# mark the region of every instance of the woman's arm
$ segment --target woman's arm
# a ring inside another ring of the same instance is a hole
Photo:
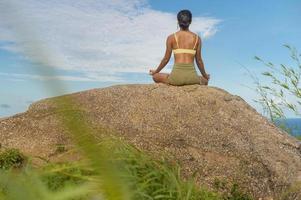
[[[196,54],[195,56],[197,65],[203,77],[207,79],[207,80],[209,79],[209,75],[207,74],[205,70],[203,61],[201,55],[201,39],[198,35],[198,42],[196,50]]]
[[[158,73],[164,68],[169,61],[171,56],[172,50],[172,35],[168,36],[168,37],[166,41],[166,49],[164,57],[161,61],[159,65],[153,74]]]

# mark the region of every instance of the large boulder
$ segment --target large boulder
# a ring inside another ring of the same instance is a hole
[[[137,147],[151,153],[155,156],[163,152],[179,162],[183,169],[182,175],[189,178],[194,172],[199,183],[212,187],[219,181],[236,182],[256,198],[261,198],[271,197],[276,199],[291,185],[301,180],[301,146],[299,141],[276,127],[238,96],[232,95],[222,89],[198,85],[170,86],[161,84],[139,84],[119,85],[103,88],[90,90],[67,95],[73,99],[79,104],[78,109],[85,113],[85,118],[93,128],[103,127],[116,131],[116,134]],[[62,97],[57,97],[39,101],[31,105],[28,111],[5,119],[0,121],[0,141],[3,146],[19,148],[24,152],[34,156],[53,156],[57,144],[67,144],[72,143],[64,133],[64,128],[59,125],[58,111],[54,100]]]

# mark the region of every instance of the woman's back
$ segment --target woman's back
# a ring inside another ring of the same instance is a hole
[[[196,50],[198,39],[198,35],[190,31],[179,31],[175,33],[174,34],[172,45],[172,49],[174,50],[179,49],[183,50],[182,49]],[[193,63],[194,61],[195,55],[191,53],[175,53],[174,55],[175,63]]]
[[[161,61],[159,65],[156,70],[150,70],[150,74],[153,75],[153,80],[156,82],[163,82],[172,85],[181,85],[198,84],[207,85],[210,77],[205,71],[203,62],[201,56],[201,40],[199,36],[189,30],[189,26],[192,21],[192,13],[188,10],[182,10],[177,14],[178,24],[181,30],[168,36],[166,42],[166,49],[164,57]],[[174,52],[174,65],[170,74],[164,73],[159,73],[162,68],[167,65],[171,56]],[[198,76],[194,63],[194,58],[202,76]]]

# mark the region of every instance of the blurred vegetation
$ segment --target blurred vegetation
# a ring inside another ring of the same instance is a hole
[[[266,70],[260,74],[267,78],[268,82],[264,84],[262,81],[260,81],[257,75],[253,74],[247,69],[250,75],[254,82],[255,86],[255,91],[260,97],[254,101],[258,103],[262,106],[264,113],[273,123],[283,130],[291,134],[292,132],[291,128],[286,125],[284,120],[286,119],[285,110],[293,112],[297,117],[301,117],[301,85],[300,81],[301,71],[301,54],[297,50],[297,49],[288,45],[282,45],[289,50],[289,55],[292,61],[292,65],[279,64],[281,65],[276,65],[271,62],[266,62],[261,58],[257,56],[253,57],[260,62],[266,67]],[[296,137],[301,140],[301,132],[299,136]]]
[[[291,111],[298,117],[301,117],[301,85],[300,81],[301,71],[301,54],[297,50],[297,49],[288,45],[282,45],[288,49],[292,64],[288,65],[282,64],[276,65],[271,62],[266,62],[261,58],[257,56],[253,57],[260,62],[266,67],[266,70],[260,74],[267,78],[268,82],[264,84],[262,81],[260,81],[257,75],[253,74],[247,69],[246,69],[253,80],[255,85],[255,91],[260,97],[254,101],[258,103],[262,106],[264,113],[268,118],[268,119],[280,128],[290,134],[292,134],[292,127],[288,127],[285,122],[286,116],[284,110]],[[282,200],[296,200],[301,198],[300,194],[301,187],[300,183],[294,184],[284,192],[280,198]],[[296,136],[297,139],[301,140],[301,132],[300,136]]]
[[[0,149],[0,169],[6,170],[12,168],[20,168],[24,165],[27,160],[27,157],[22,154],[18,149]]]
[[[117,149],[115,146],[116,141],[107,141],[99,144],[111,150],[112,156],[109,162],[123,162],[125,165],[118,165],[120,170],[126,171],[122,178],[127,184],[131,190],[131,194],[127,194],[134,200],[162,199],[181,200],[251,200],[251,198],[240,190],[237,184],[234,184],[231,189],[221,194],[211,191],[208,189],[199,187],[196,183],[194,178],[187,180],[183,180],[180,175],[180,168],[178,164],[167,160],[163,157],[155,159],[146,153],[141,151],[130,145],[123,143]],[[12,171],[8,168],[0,173],[0,199],[37,199],[41,200],[48,199],[104,199],[102,191],[97,188],[96,181],[101,181],[95,172],[86,161],[80,161],[72,163],[50,163],[41,168],[37,169],[31,167],[30,163],[16,171]]]
[[[301,87],[300,83],[301,69],[301,56],[295,48],[288,45],[283,46],[288,49],[290,53],[290,57],[294,64],[289,66],[284,64],[276,65],[271,62],[266,62],[258,56],[255,56],[255,59],[263,63],[266,68],[266,70],[261,74],[269,80],[269,82],[265,84],[261,83],[256,75],[250,75],[253,79],[256,86],[256,91],[258,95],[259,93],[259,98],[255,101],[260,104],[267,115],[271,121],[281,118],[285,118],[284,109],[287,109],[291,111],[297,116],[301,116],[300,108],[301,106]]]

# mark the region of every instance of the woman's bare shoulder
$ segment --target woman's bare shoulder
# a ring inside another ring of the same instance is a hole
[[[172,41],[176,39],[175,38],[174,33],[172,33],[168,35],[167,38],[168,41]]]
[[[198,42],[201,41],[201,36],[197,33],[193,33],[195,38],[197,37],[198,38]]]
[[[199,36],[197,37],[200,37],[198,33],[196,32],[192,32],[193,36],[195,37]]]

